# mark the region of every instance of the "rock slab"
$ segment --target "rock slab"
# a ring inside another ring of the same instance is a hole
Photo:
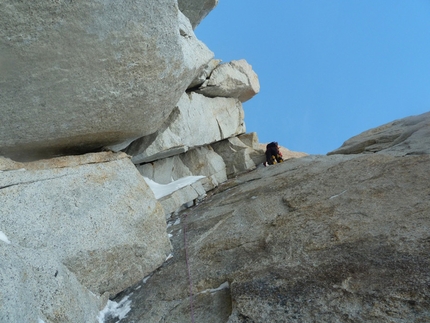
[[[2,261],[2,277],[7,276],[8,266],[17,266],[17,272],[29,272],[29,280],[35,284],[46,281],[44,274],[33,282],[34,270],[37,259],[26,256],[25,249],[48,259],[45,267],[39,263],[41,273],[50,272],[54,278],[56,267],[61,279],[66,279],[64,289],[71,285],[72,294],[66,294],[61,297],[69,297],[78,302],[76,290],[84,290],[87,294],[112,296],[138,281],[161,265],[170,251],[170,243],[167,235],[164,212],[146,183],[126,154],[99,153],[80,156],[59,158],[29,163],[15,163],[5,159],[0,159],[0,211],[1,225],[0,229],[10,242],[4,248],[16,251],[16,255],[11,251],[5,251],[6,262]],[[27,292],[35,294],[36,302],[47,302],[46,297],[57,294],[56,290],[45,291],[39,295],[34,289]],[[21,290],[1,290],[11,297],[20,297]],[[50,308],[41,313],[49,317]],[[14,263],[17,258],[23,259],[20,263]],[[85,303],[91,296],[80,300]],[[65,322],[59,319],[51,322]],[[18,306],[14,311],[21,311]]]
[[[430,208],[428,176],[429,155],[398,157],[378,154],[352,156],[309,156],[262,168],[229,181],[217,188],[204,202],[180,215],[171,229],[174,256],[160,270],[156,271],[138,291],[131,289],[121,296],[134,292],[130,297],[134,307],[123,322],[146,322],[163,317],[166,322],[190,322],[189,271],[192,284],[194,317],[197,322],[259,322],[425,322],[430,320],[429,268],[430,264]]]

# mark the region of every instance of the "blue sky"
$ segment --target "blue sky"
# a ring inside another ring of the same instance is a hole
[[[304,0],[220,0],[218,5],[197,27],[194,33],[224,62],[245,58],[258,75],[261,87],[260,93],[244,104],[247,132],[257,131],[260,142],[276,141],[291,150],[317,154],[324,154],[339,147],[345,140],[366,130],[397,119],[430,111],[430,0]]]

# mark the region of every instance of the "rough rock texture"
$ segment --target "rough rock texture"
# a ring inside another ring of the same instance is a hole
[[[429,231],[430,221],[428,217],[430,188],[425,176],[430,161],[428,156],[411,156],[426,153],[425,136],[419,139],[426,124],[421,118],[407,118],[402,127],[416,126],[403,158],[384,155],[344,156],[311,156],[258,170],[222,185],[212,197],[194,209],[186,211],[188,224],[177,224],[179,217],[173,228],[175,251],[173,260],[152,276],[140,294],[134,296],[135,308],[140,308],[128,315],[129,321],[142,322],[150,318],[162,317],[167,322],[186,322],[190,320],[189,305],[186,290],[189,283],[183,246],[183,231],[187,232],[188,245],[187,249],[194,290],[194,315],[197,321],[214,322],[342,322],[424,322],[430,319],[429,282]],[[397,129],[401,133],[412,132],[407,129]]]
[[[226,166],[222,157],[215,153],[211,146],[204,146],[190,150],[185,153],[146,164],[138,165],[137,168],[142,175],[160,184],[167,184],[175,180],[188,176],[206,176],[201,182],[207,192],[208,191],[216,187],[220,183],[227,181]]]
[[[189,18],[194,30],[198,24],[208,15],[208,13],[214,9],[218,3],[218,0],[178,0],[179,9]]]
[[[169,218],[172,213],[177,212],[192,206],[196,204],[197,200],[202,200],[206,194],[206,192],[201,182],[198,181],[194,183],[181,188],[169,195],[160,199],[159,200],[162,206],[167,218]]]
[[[257,164],[263,163],[265,159],[264,156],[264,151],[257,152],[253,149],[247,145],[242,142],[238,137],[234,137],[215,143],[212,145],[216,153],[220,155],[223,159],[227,167],[226,172],[228,177],[234,176],[245,171],[250,170],[255,168]],[[251,158],[252,154],[256,154],[258,161],[257,163]]]
[[[192,284],[194,317],[196,322],[383,322],[430,322],[430,243],[430,187],[428,179],[430,155],[395,157],[386,154],[362,155],[307,156],[257,170],[231,180],[217,188],[204,202],[180,215],[172,228],[173,257],[136,290],[137,286],[121,295],[127,295],[131,292],[132,310],[122,322],[190,322],[190,301],[188,291]]]
[[[376,152],[400,156],[414,154],[430,154],[430,111],[423,114],[400,119],[372,129],[366,131],[346,141],[340,148],[328,153],[328,155],[337,154],[375,153]]]
[[[0,127],[0,154],[20,160],[35,159],[53,155],[72,154],[93,151],[103,146],[116,144],[155,132],[169,115],[182,94],[203,67],[213,58],[213,54],[195,37],[188,19],[179,11],[175,0],[160,0],[155,6],[152,2],[92,1],[41,1],[21,2],[7,0],[0,2],[0,77],[2,121]]]
[[[97,295],[108,293],[113,295],[134,283],[163,263],[170,250],[170,244],[166,233],[164,212],[151,191],[130,160],[125,154],[100,153],[87,155],[80,157],[66,157],[19,165],[25,168],[6,171],[4,165],[0,178],[0,205],[1,231],[8,237],[12,244],[31,250],[43,251],[66,266],[77,278],[82,285]]]
[[[213,70],[220,64],[221,60],[217,59],[212,59],[209,63],[205,65],[197,77],[193,80],[189,86],[189,89],[192,89],[201,85],[209,78]]]
[[[238,98],[242,103],[250,99],[259,92],[260,88],[258,77],[251,67],[243,58],[242,60],[232,61],[231,62],[218,65],[212,72],[208,80],[207,80],[195,91],[209,97],[229,97]]]
[[[176,155],[186,151],[190,148],[204,145],[237,135],[245,132],[243,105],[237,99],[231,98],[209,98],[202,95],[193,92],[189,93],[184,93],[177,105],[177,106],[161,128],[154,134],[139,139],[133,142],[125,151],[132,156],[132,161],[136,164],[147,162]]]
[[[38,323],[42,321],[46,323],[54,322],[65,323],[95,322],[100,308],[107,299],[107,297],[100,298],[81,285],[74,274],[69,271],[64,265],[43,249],[38,250],[20,247],[12,240],[12,244],[6,244],[0,240],[0,255],[1,259],[0,266],[0,322],[25,322]]]

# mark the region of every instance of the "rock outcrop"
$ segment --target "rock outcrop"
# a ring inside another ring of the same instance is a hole
[[[349,139],[339,148],[327,154],[338,154],[380,153],[400,156],[405,155],[430,154],[430,112],[419,115],[412,116],[391,122],[376,128],[371,129]]]
[[[191,148],[205,145],[244,133],[245,131],[244,114],[241,102],[236,99],[230,98],[209,98],[197,93],[192,92],[183,94],[176,107],[164,124],[157,132],[149,136],[141,138],[133,142],[125,151],[132,156],[132,161],[136,164],[147,162],[176,155],[186,151]]]
[[[239,99],[242,103],[250,99],[258,93],[260,89],[260,85],[256,73],[252,70],[252,66],[248,64],[245,60],[239,60],[217,65],[208,78],[196,91],[209,97],[231,97]]]
[[[213,57],[213,53],[195,37],[190,22],[178,9],[176,0],[161,0],[155,5],[149,2],[130,3],[97,1],[93,2],[78,1],[20,3],[15,1],[7,0],[0,3],[0,77],[1,97],[0,108],[2,115],[0,146],[0,154],[19,160],[39,159],[57,155],[72,154],[94,151],[101,147],[116,144],[124,146],[126,142],[155,132],[169,115],[185,90],[202,69]]]
[[[1,306],[7,318],[15,317],[17,311],[31,299],[30,314],[38,309],[51,322],[83,322],[87,320],[72,319],[81,300],[89,306],[96,303],[97,297],[114,295],[139,280],[162,264],[170,251],[170,244],[166,231],[165,215],[161,206],[156,200],[152,192],[126,154],[99,153],[72,157],[65,157],[29,163],[16,163],[0,158],[0,213],[2,234],[6,236],[9,244],[5,246],[5,241],[0,241],[2,245],[2,286],[12,287],[15,283],[25,285],[27,278],[31,283],[31,288],[22,295],[22,288],[14,289],[2,288],[0,295],[2,305],[7,300],[15,300],[10,304],[24,302],[15,308]],[[7,280],[8,273],[16,273],[20,278],[12,283]],[[44,304],[57,296],[61,298],[48,306]],[[52,308],[58,302],[65,302],[60,308]],[[37,284],[41,284],[42,293],[37,294]],[[72,306],[66,306],[68,298],[73,299]],[[32,322],[35,317],[21,322]],[[61,311],[61,316],[57,317],[56,311]]]
[[[415,156],[411,150],[408,156],[399,157],[385,154],[359,155],[310,156],[289,160],[277,165],[259,169],[227,181],[212,192],[204,202],[173,217],[169,228],[174,248],[172,258],[144,282],[119,295],[118,300],[128,294],[133,308],[121,322],[150,322],[162,317],[165,322],[189,322],[192,315],[196,322],[422,322],[430,320],[430,293],[428,288],[430,259],[430,208],[428,176],[429,154]]]

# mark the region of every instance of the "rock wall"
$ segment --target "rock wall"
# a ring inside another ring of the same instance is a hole
[[[217,0],[164,0],[153,3],[106,1],[53,1],[22,2],[7,0],[0,2],[0,86],[1,90],[0,187],[0,322],[72,322],[190,322],[190,300],[194,303],[197,322],[407,322],[430,321],[429,282],[429,187],[427,183],[429,114],[401,119],[354,137],[328,156],[309,156],[284,150],[285,163],[263,168],[264,148],[255,133],[247,134],[242,103],[252,98],[260,89],[257,76],[245,59],[223,63],[193,34],[193,28],[217,5]],[[151,185],[169,188],[169,193],[159,195]]]
[[[13,322],[13,317],[26,317],[21,322],[33,322],[39,317],[48,322],[90,322],[92,316],[107,299],[139,280],[162,264],[170,252],[170,244],[166,231],[165,215],[161,206],[155,199],[153,193],[126,154],[99,153],[80,156],[70,156],[28,163],[15,163],[0,157],[0,213],[2,234],[10,243],[5,246],[6,240],[0,241],[2,248],[1,280],[3,288],[0,293],[1,309],[0,322]],[[27,282],[31,284],[23,295],[23,289]],[[13,281],[8,280],[12,272],[15,277]],[[78,310],[83,301],[83,313]],[[69,307],[67,298],[73,299]],[[28,308],[21,312],[29,301]],[[15,289],[13,285],[24,286]],[[55,297],[61,297],[50,303]],[[89,315],[83,320],[83,315]]]
[[[399,120],[384,127],[371,130],[364,134],[381,132],[380,136],[386,138],[383,132],[407,133],[411,124],[418,125],[413,135],[409,136],[407,153],[400,156],[383,150],[374,154],[311,156],[289,160],[278,165],[257,169],[231,179],[218,187],[200,204],[173,216],[168,229],[172,237],[173,257],[143,283],[138,284],[118,295],[118,300],[128,296],[133,307],[122,322],[148,322],[155,317],[163,317],[164,322],[189,322],[192,318],[197,322],[224,323],[265,322],[426,322],[430,320],[429,266],[430,262],[430,187],[427,174],[430,163],[430,156],[423,145],[427,139],[418,135],[428,131],[425,115]],[[385,146],[394,147],[396,136]]]
[[[59,155],[91,152],[103,146],[119,144],[155,132],[166,119],[185,90],[200,71],[213,57],[213,53],[195,37],[189,20],[179,11],[175,0],[161,0],[155,5],[148,2],[123,3],[116,1],[58,1],[19,2],[8,0],[0,2],[1,17],[0,22],[0,75],[2,123],[0,143],[0,155],[21,160],[39,159]]]
[[[213,53],[195,37],[193,29],[216,5],[218,1],[165,0],[152,4],[140,2],[94,1],[44,1],[24,3],[6,0],[0,3],[0,77],[2,121],[0,127],[0,252],[2,256],[0,267],[0,322],[100,322],[104,320],[100,311],[111,297],[142,279],[164,263],[172,248],[166,230],[166,217],[203,199],[206,193],[226,180],[230,160],[222,157],[214,151],[212,144],[245,134],[243,103],[259,91],[258,79],[251,66],[243,60],[226,65],[213,58]],[[201,176],[199,181],[158,199],[147,183],[154,179],[160,184],[171,185],[185,176]],[[221,95],[195,92],[209,86],[222,89]],[[226,88],[222,78],[241,79]],[[255,168],[257,164],[248,162],[240,171]],[[248,147],[248,154],[261,155],[261,151]],[[223,70],[222,77],[214,78],[213,70]]]

